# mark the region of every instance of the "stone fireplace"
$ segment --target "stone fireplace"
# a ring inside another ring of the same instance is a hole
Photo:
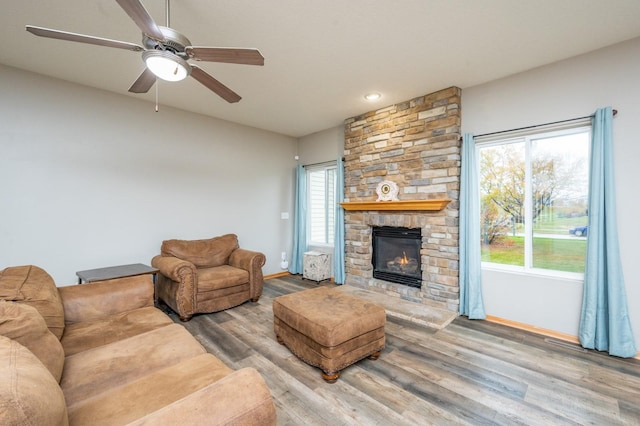
[[[346,284],[384,293],[390,296],[425,304],[437,303],[450,310],[457,311],[459,303],[458,264],[458,216],[460,173],[460,88],[453,87],[345,120],[345,202],[366,205],[356,209],[345,209],[345,256]],[[373,229],[377,227],[415,229],[421,230],[419,256],[421,280],[417,285],[411,286],[379,278],[379,273],[374,278]],[[392,205],[392,201],[375,202],[377,198],[376,188],[380,181],[393,181],[399,188],[399,205]],[[428,201],[434,201],[435,209]],[[443,199],[451,202],[440,203]]]

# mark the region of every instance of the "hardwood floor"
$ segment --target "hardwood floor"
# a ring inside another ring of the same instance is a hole
[[[387,344],[378,360],[363,360],[345,369],[335,385],[322,381],[320,370],[302,362],[276,341],[273,329],[272,299],[280,295],[315,287],[315,283],[293,276],[265,280],[263,295],[257,304],[248,303],[226,311],[196,317],[184,324],[207,349],[232,368],[254,367],[261,373],[271,390],[277,409],[278,425],[419,425],[436,424],[495,425],[548,425],[557,424],[640,425],[640,360],[615,358],[568,343],[493,323],[457,318],[440,331],[388,315],[386,329]]]

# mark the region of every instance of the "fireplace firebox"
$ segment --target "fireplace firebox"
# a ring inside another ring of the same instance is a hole
[[[411,228],[382,226],[383,227],[372,227],[373,241],[372,245],[373,249],[372,261],[373,267],[373,277],[378,279],[401,284],[416,288],[421,288],[422,282],[421,259],[420,252],[422,239],[420,228]]]

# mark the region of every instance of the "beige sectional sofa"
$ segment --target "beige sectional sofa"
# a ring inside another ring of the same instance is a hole
[[[276,424],[276,412],[270,392],[261,376],[255,369],[245,368],[234,371],[212,355],[181,325],[175,323],[153,305],[153,283],[149,275],[57,288],[52,279],[44,270],[35,266],[8,267],[0,272],[0,425],[47,425],[198,424]]]

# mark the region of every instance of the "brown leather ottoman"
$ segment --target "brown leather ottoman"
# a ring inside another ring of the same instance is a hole
[[[342,369],[364,358],[377,359],[385,344],[385,335],[384,328],[386,320],[385,311],[382,307],[346,294],[334,287],[324,286],[278,297],[273,300],[274,328],[278,342],[287,346],[291,352],[308,364],[318,367],[323,370],[322,377],[329,383],[336,382]]]

